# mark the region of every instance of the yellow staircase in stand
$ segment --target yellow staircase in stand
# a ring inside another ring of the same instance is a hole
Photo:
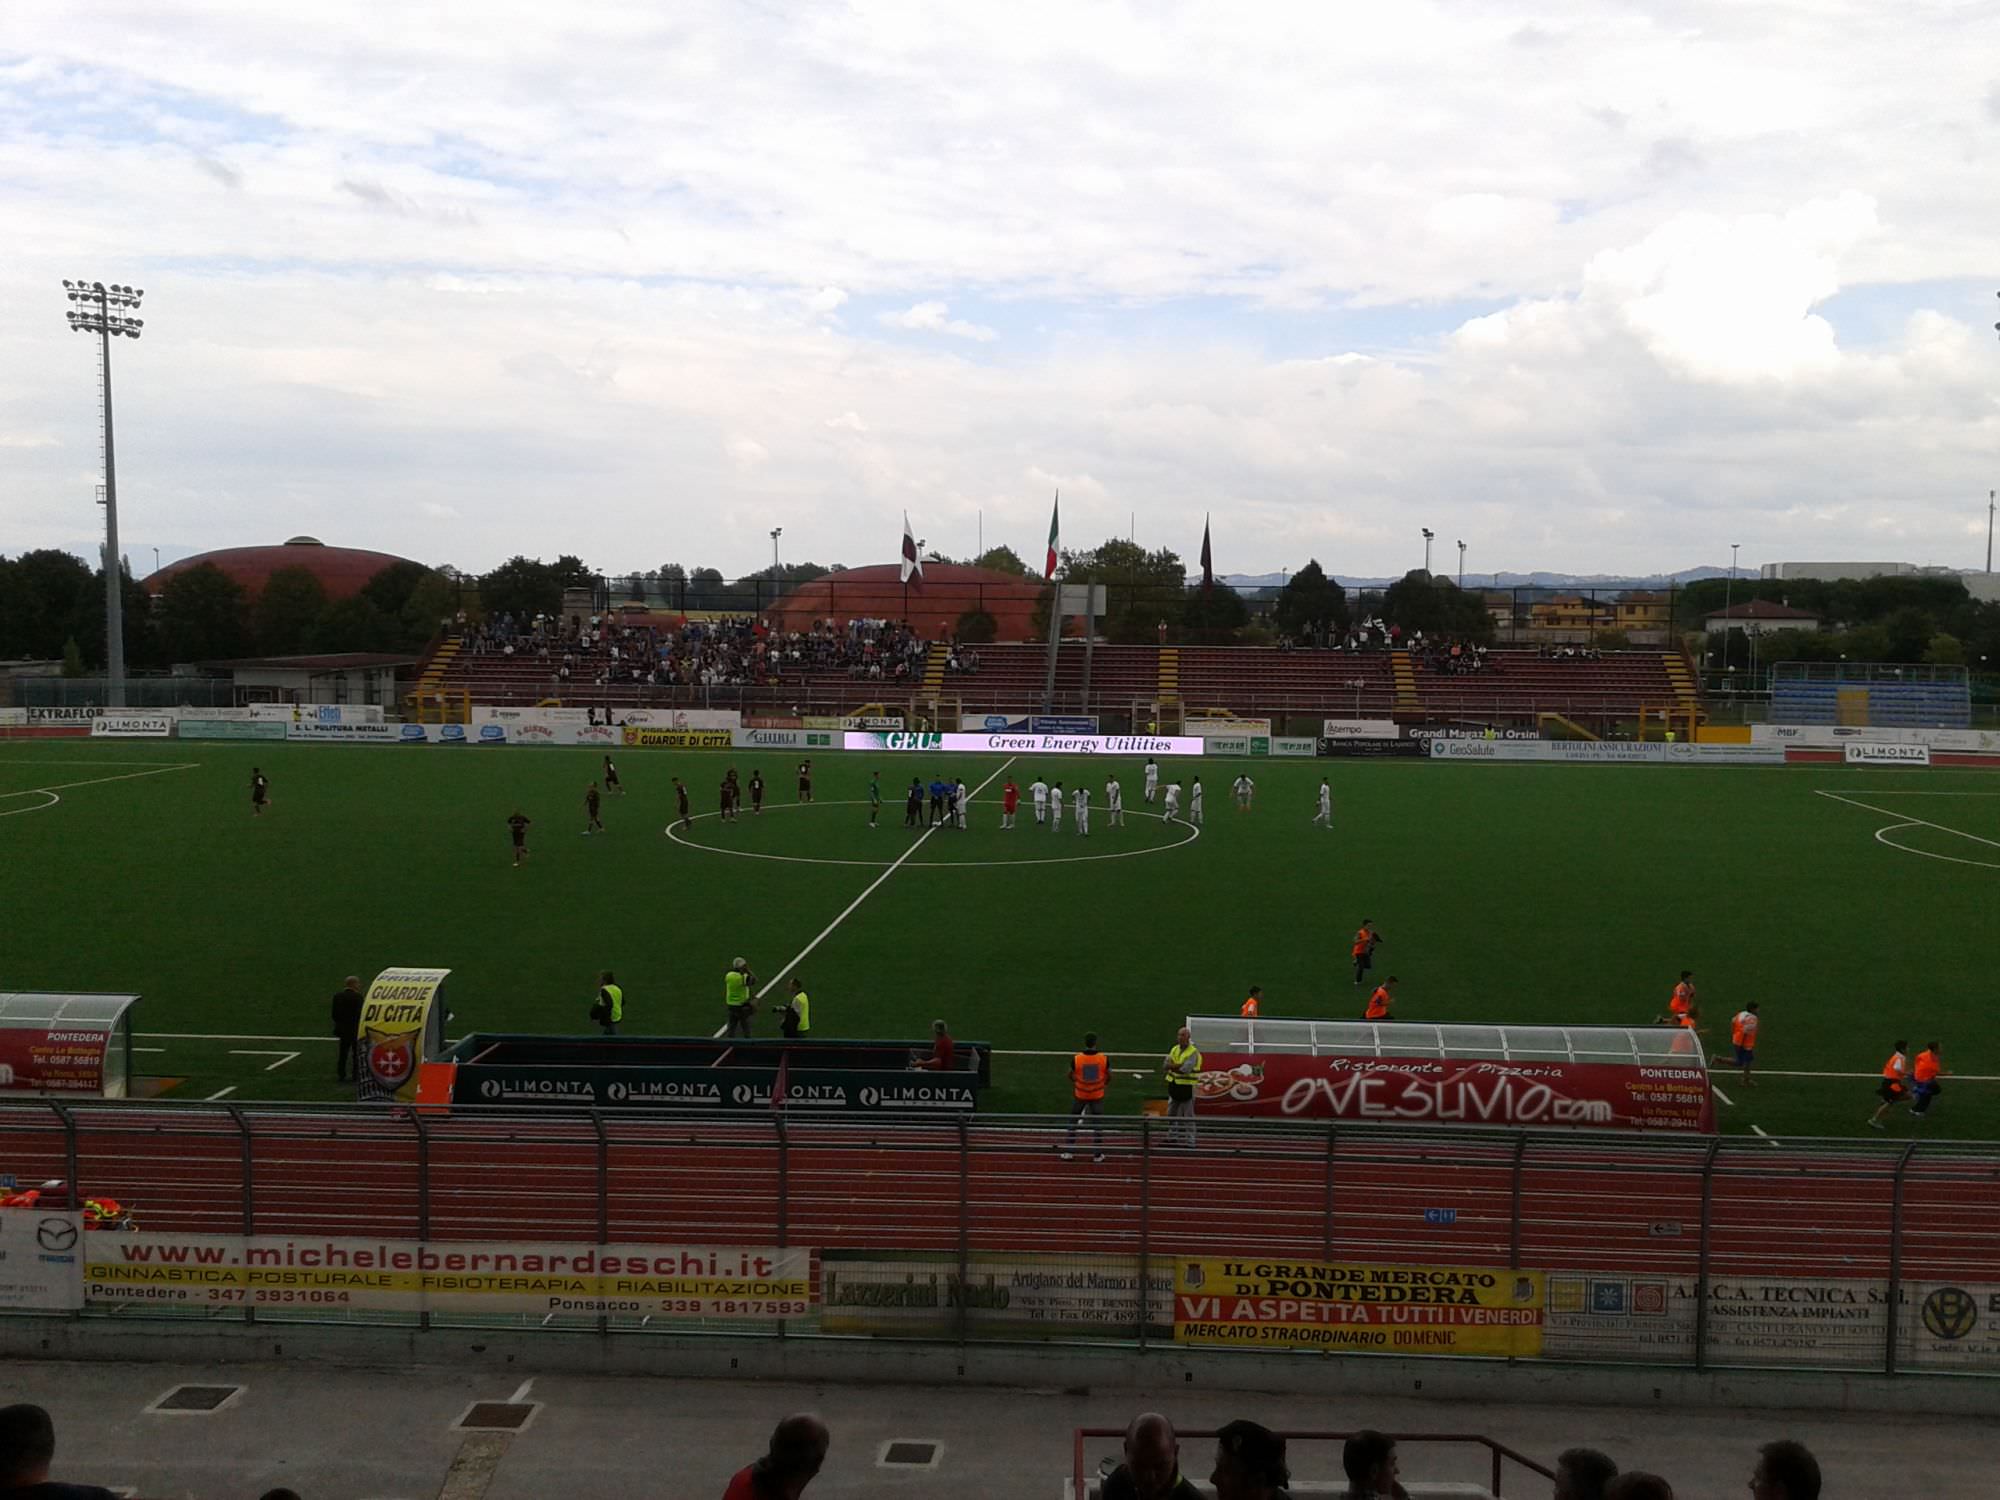
[[[1174,704],[1180,702],[1179,685],[1179,648],[1162,647],[1158,654],[1156,701],[1163,705]]]
[[[442,641],[428,662],[415,688],[419,694],[433,694],[441,690],[448,669],[459,652],[461,642],[459,637],[450,637]]]
[[[1679,652],[1662,653],[1664,666],[1675,695],[1677,709],[1683,712],[1691,712],[1699,706],[1696,684],[1685,655]]]
[[[1422,706],[1411,661],[1407,650],[1399,648],[1392,653],[1392,671],[1395,688],[1395,705],[1397,711],[1418,712]]]
[[[924,674],[919,691],[921,696],[935,700],[939,694],[943,684],[950,649],[940,643],[933,643],[926,648]]]

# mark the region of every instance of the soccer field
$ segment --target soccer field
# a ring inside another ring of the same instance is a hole
[[[1727,1053],[1728,1014],[1757,998],[1765,1021],[1756,1088],[1719,1073],[1726,1131],[1862,1134],[1875,1074],[1894,1039],[1940,1040],[1958,1078],[1920,1128],[1899,1114],[1891,1131],[1963,1138],[2000,1135],[2000,1092],[1985,1045],[2000,864],[2000,778],[1969,772],[1207,760],[1163,765],[1208,785],[1206,825],[1164,824],[1140,799],[1140,761],[816,755],[818,801],[795,804],[795,755],[626,751],[618,760],[628,794],[605,799],[603,834],[584,836],[583,790],[600,771],[597,751],[40,741],[0,744],[0,989],[138,991],[141,1071],[176,1079],[167,1097],[335,1099],[327,1001],[343,976],[397,964],[449,967],[453,1030],[585,1031],[598,970],[613,968],[627,991],[627,1034],[710,1034],[722,1023],[721,974],[737,954],[769,981],[798,959],[820,1036],[922,1036],[934,1017],[1009,1054],[996,1058],[989,1109],[1062,1109],[1067,1054],[1093,1029],[1121,1063],[1109,1108],[1130,1113],[1158,1092],[1154,1062],[1187,1012],[1233,1013],[1251,983],[1264,986],[1266,1016],[1358,1016],[1346,948],[1364,916],[1385,934],[1375,973],[1399,975],[1399,1019],[1644,1024],[1660,1012],[1679,969],[1696,970],[1712,1053]],[[999,828],[999,789],[1036,775],[1093,787],[1093,833]],[[955,772],[979,790],[968,830],[913,834],[902,826],[907,781]],[[731,763],[770,782],[764,814],[725,827],[715,816],[717,781]],[[534,820],[527,866],[513,868],[505,819],[517,806]],[[1114,769],[1125,784],[1129,826],[1107,827],[1102,787]],[[675,774],[694,791],[694,827],[669,838]],[[253,762],[272,779],[272,807],[253,819],[246,790]],[[1334,831],[1309,826],[1320,776],[1335,788]],[[1258,783],[1254,811],[1235,811],[1228,783],[1246,768]],[[867,827],[867,778],[881,771],[882,826]]]

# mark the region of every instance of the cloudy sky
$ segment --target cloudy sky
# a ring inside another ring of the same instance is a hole
[[[1125,533],[1193,555],[1212,511],[1218,569],[1260,573],[1316,556],[1344,573],[1389,573],[1421,562],[1421,526],[1468,544],[1468,570],[1647,571],[1742,559],[1865,558],[1973,565],[1983,556],[1986,490],[1999,483],[2000,7],[1928,0],[1213,4],[633,3],[270,4],[268,0],[9,0],[0,25],[0,551],[94,545],[99,451],[93,347],[64,327],[60,279],[81,274],[144,286],[146,337],[115,348],[123,539],[136,568],[201,549],[308,534],[469,568],[566,550],[618,572],[676,561],[742,572],[769,562],[772,526],[789,560],[889,561],[905,509],[934,548],[968,554],[980,537],[1038,555],[1057,486],[1070,542]]]

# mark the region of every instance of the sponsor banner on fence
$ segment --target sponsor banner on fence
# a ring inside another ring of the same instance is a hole
[[[100,1030],[31,1025],[0,1028],[0,1093],[103,1094],[108,1033]]]
[[[1782,765],[1785,753],[1779,747],[1747,745],[1571,740],[1460,739],[1433,737],[1427,740],[1429,756],[1437,759],[1588,764],[1753,764]]]
[[[641,748],[668,748],[689,750],[728,749],[733,747],[733,731],[727,729],[707,730],[659,729],[627,725],[620,730],[624,746]]]
[[[1714,1130],[1712,1098],[1705,1069],[1549,1062],[1235,1053],[1210,1051],[1196,1087],[1197,1108],[1204,1113],[1400,1122],[1613,1128],[1687,1132]]]
[[[821,730],[749,728],[732,731],[732,743],[737,748],[833,750],[839,748],[839,732]]]
[[[1270,736],[1272,726],[1270,719],[1207,718],[1189,715],[1184,725],[1189,733],[1204,738],[1220,736],[1235,737]]]
[[[1275,757],[1309,758],[1317,754],[1318,740],[1312,737],[1289,737],[1273,736],[1270,742],[1270,754]]]
[[[1446,739],[1453,740],[1488,740],[1537,741],[1541,738],[1539,731],[1458,726],[1426,726],[1409,727],[1407,734],[1408,738],[1424,740]]]
[[[1932,747],[1921,744],[1875,743],[1848,741],[1842,745],[1844,763],[1851,765],[1926,767],[1931,764]]]
[[[1223,735],[1211,734],[1205,737],[1206,754],[1225,757],[1238,756],[1262,757],[1271,754],[1271,737],[1267,735]]]
[[[248,713],[253,720],[292,723],[312,723],[326,725],[379,725],[386,719],[383,707],[378,704],[314,704],[268,703],[248,705]]]
[[[1399,725],[1392,720],[1330,718],[1323,721],[1321,737],[1338,740],[1394,740],[1401,737]]]
[[[741,726],[742,716],[739,710],[707,709],[652,709],[634,708],[617,710],[617,725],[680,730],[732,730]],[[608,720],[610,711],[605,709],[598,716]]]
[[[1195,736],[1086,736],[912,732],[896,733],[846,731],[842,746],[848,750],[904,752],[1157,756],[1199,756],[1209,752],[1205,741]]]
[[[97,706],[54,706],[50,707],[29,707],[26,711],[28,724],[73,725],[87,725],[89,721],[101,716],[104,710]]]
[[[399,726],[378,722],[347,723],[305,719],[283,724],[286,739],[328,743],[386,745],[399,743]]]
[[[1839,725],[1787,725],[1757,724],[1750,727],[1752,744],[1834,749],[1851,742],[1924,745],[1937,752],[2000,753],[2000,730],[1874,727]]]
[[[1411,739],[1388,740],[1358,739],[1347,740],[1320,738],[1316,743],[1316,752],[1319,756],[1341,758],[1423,758],[1427,753],[1426,741]]]
[[[817,730],[847,731],[864,730],[890,731],[904,729],[906,721],[902,715],[858,716],[805,715],[801,721],[802,727]]]
[[[1137,1256],[971,1253],[961,1280],[956,1253],[826,1250],[821,1255],[821,1333],[934,1338],[956,1336],[962,1310],[968,1336],[990,1338],[1134,1338],[1140,1318],[1140,1264]],[[1173,1325],[1173,1261],[1155,1257],[1148,1266],[1144,1312],[1149,1338],[1169,1338]]]
[[[197,718],[182,717],[177,726],[179,739],[188,740],[285,740],[288,736],[288,726],[282,723],[270,722],[253,722],[235,719]]]
[[[806,1248],[728,1247],[572,1242],[485,1242],[458,1244],[386,1239],[158,1234],[141,1231],[87,1235],[83,1281],[87,1303],[95,1305],[278,1307],[330,1311],[450,1312],[468,1314],[572,1315],[625,1314],[676,1317],[775,1319],[808,1314],[813,1306],[812,1250]]]
[[[377,975],[364,997],[358,1040],[361,1057],[360,1096],[365,1099],[388,1099],[411,1103],[416,1097],[421,1063],[425,1058],[425,1039],[433,1030],[432,1013],[440,987],[451,970],[424,968],[388,968]]]
[[[614,1109],[688,1109],[770,1112],[775,1069],[717,1071],[714,1067],[558,1067],[523,1065],[460,1063],[452,1096],[456,1104],[562,1103]],[[786,1110],[861,1113],[970,1113],[977,1105],[977,1077],[923,1076],[841,1069],[800,1069],[788,1072],[782,1104]]]
[[[141,714],[105,715],[90,722],[91,737],[134,738],[166,738],[173,734],[176,722],[174,717],[167,715]]]
[[[1345,1263],[1182,1258],[1175,1263],[1174,1334],[1176,1343],[1216,1347],[1343,1349],[1399,1354],[1535,1357],[1541,1352],[1544,1299],[1543,1273],[1493,1268],[1400,1266]]]
[[[1692,1280],[1661,1275],[1552,1271],[1546,1276],[1546,1312],[1542,1353],[1549,1358],[1673,1364],[1690,1363],[1694,1358],[1697,1301]]]
[[[0,1209],[0,1310],[74,1311],[83,1305],[84,1234],[81,1213],[44,1211],[30,1207]]]

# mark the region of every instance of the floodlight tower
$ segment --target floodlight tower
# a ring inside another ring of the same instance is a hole
[[[116,335],[138,339],[144,322],[136,316],[144,290],[128,286],[81,280],[63,282],[71,307],[66,316],[71,329],[100,336],[104,469],[106,616],[107,644],[107,699],[110,707],[125,706],[125,662],[122,632],[122,570],[118,539],[110,339]]]

